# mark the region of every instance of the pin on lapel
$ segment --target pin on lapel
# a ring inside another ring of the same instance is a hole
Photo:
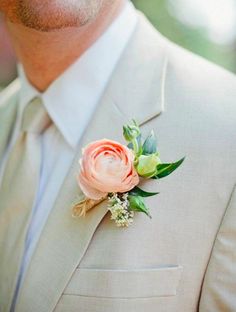
[[[82,157],[79,161],[80,167],[80,171],[77,176],[78,184],[84,195],[83,199],[74,205],[72,211],[72,216],[77,217],[86,216],[86,213],[103,201],[107,199],[107,208],[111,214],[111,220],[114,220],[117,226],[122,227],[127,227],[133,223],[134,217],[136,212],[140,212],[144,213],[151,218],[150,211],[145,204],[144,198],[157,195],[159,192],[148,192],[137,187],[142,180],[153,179],[159,180],[169,175],[179,167],[183,162],[185,158],[172,163],[162,163],[159,156],[156,137],[153,131],[143,141],[141,132],[137,123],[134,119],[131,124],[123,125],[123,134],[124,138],[128,144],[127,146],[113,140],[105,139],[95,141],[87,145],[82,151]]]

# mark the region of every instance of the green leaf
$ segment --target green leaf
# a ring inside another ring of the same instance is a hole
[[[141,189],[136,186],[137,187],[135,187],[130,191],[129,192],[130,195],[144,197],[148,197],[153,196],[159,194],[158,192],[147,192]]]
[[[146,206],[142,198],[143,197],[130,195],[129,194],[128,198],[130,205],[130,210],[141,212],[145,213],[145,214],[151,218],[151,216],[149,212],[149,210]]]
[[[141,152],[145,155],[153,154],[157,153],[157,141],[154,133],[153,130],[151,132],[144,142],[142,148],[143,152]]]
[[[172,163],[167,163],[159,164],[157,167],[157,172],[156,176],[152,177],[154,179],[159,179],[165,177],[169,175],[179,167],[183,162],[185,158],[184,156],[183,158],[176,162]]]

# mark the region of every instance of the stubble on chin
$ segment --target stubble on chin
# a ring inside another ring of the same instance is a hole
[[[95,19],[104,4],[113,1],[111,0],[37,0],[7,0],[1,0],[5,3],[0,4],[0,8],[11,22],[17,22],[27,27],[37,30],[47,32],[54,31],[68,27],[79,27],[87,24],[94,19]]]

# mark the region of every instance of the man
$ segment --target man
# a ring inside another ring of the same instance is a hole
[[[236,81],[233,75],[172,44],[155,30],[141,13],[137,12],[128,1],[116,0],[44,0],[1,0],[0,4],[19,62],[19,78],[0,94],[0,149],[1,171],[0,206],[0,311],[33,312],[69,311],[94,312],[219,311],[236,311],[236,220],[236,194],[234,190],[236,167]],[[186,155],[186,160],[177,172],[164,181],[149,180],[142,186],[147,190],[158,190],[161,194],[145,199],[152,215],[152,220],[141,214],[136,214],[134,223],[128,228],[116,227],[109,216],[106,199],[89,211],[84,218],[72,218],[71,209],[81,195],[76,179],[82,147],[95,140],[106,138],[122,142],[122,126],[134,118],[140,124],[142,132],[146,134],[153,129],[157,135],[162,161],[171,161]]]

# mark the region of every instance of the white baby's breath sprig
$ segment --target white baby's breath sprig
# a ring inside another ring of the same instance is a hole
[[[129,206],[130,206],[128,198],[128,193],[123,193],[121,194],[117,193],[113,193],[109,195],[108,200],[108,209],[111,213],[111,220],[114,220],[117,226],[120,227],[126,227],[130,226],[133,222],[134,212],[129,210]]]

